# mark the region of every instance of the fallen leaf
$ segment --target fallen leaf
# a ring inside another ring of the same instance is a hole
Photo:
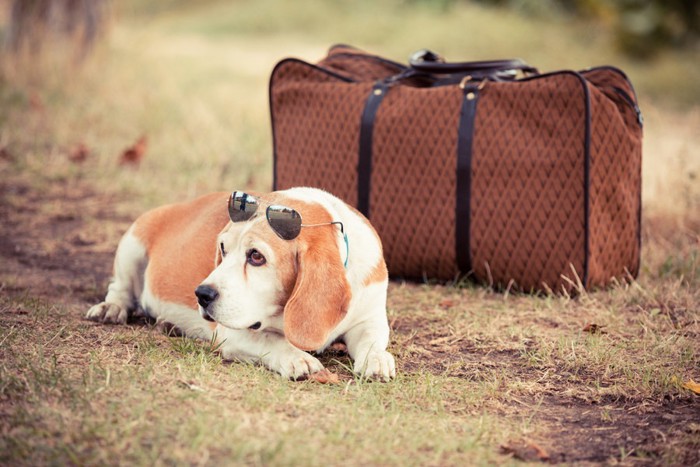
[[[29,98],[29,103],[30,107],[33,111],[42,112],[45,110],[45,106],[43,100],[40,95],[36,93],[32,93]]]
[[[693,379],[690,379],[682,385],[682,387],[691,391],[695,393],[696,394],[700,394],[700,383],[696,383]]]
[[[455,305],[455,301],[453,299],[445,298],[439,302],[439,306],[443,308],[449,309]]]
[[[548,453],[543,448],[536,444],[531,442],[515,441],[500,447],[503,454],[511,455],[517,459],[530,462],[537,461],[548,461],[550,457]]]
[[[85,144],[81,142],[76,146],[70,150],[68,157],[71,162],[80,164],[84,162],[88,158],[90,154],[90,150],[88,148]]]
[[[143,134],[134,144],[123,151],[120,157],[119,161],[119,165],[124,166],[138,166],[143,158],[147,149],[148,145],[147,137]]]
[[[11,153],[9,151],[6,147],[2,147],[1,149],[0,147],[0,160],[4,160],[9,162],[13,162],[15,159],[14,155]]]
[[[583,329],[582,328],[583,332],[586,332],[592,334],[606,334],[606,332],[602,328],[606,326],[604,325],[600,325],[592,323],[588,323],[590,324],[585,325]]]
[[[323,369],[323,370],[310,374],[307,379],[310,381],[314,381],[323,384],[340,384],[340,381],[338,375],[332,372],[327,369]]]

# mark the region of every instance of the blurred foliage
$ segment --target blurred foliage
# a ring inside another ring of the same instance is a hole
[[[477,3],[512,9],[528,15],[545,16],[576,16],[601,22],[612,27],[619,47],[624,53],[637,58],[649,58],[665,48],[682,48],[697,47],[700,40],[700,0],[472,0]],[[461,0],[413,0],[414,3],[430,4],[446,10]]]
[[[33,54],[39,53],[44,44],[53,42],[58,38],[67,38],[74,41],[78,45],[77,52],[83,56],[88,52],[99,37],[106,24],[107,6],[108,0],[13,0],[10,5],[9,23],[6,34],[6,46],[14,53],[26,52]]]
[[[622,52],[634,58],[651,58],[664,49],[688,49],[700,47],[700,0],[384,0],[398,9],[407,4],[418,5],[446,13],[459,3],[472,3],[508,9],[524,15],[550,19],[573,17],[595,22],[612,30],[617,45]],[[71,36],[86,52],[104,27],[110,0],[10,0],[10,18],[5,41],[11,50],[28,49],[35,52],[45,42],[58,36]],[[132,1],[115,2],[115,6],[120,13],[148,20],[167,12],[190,8],[195,9],[205,3],[217,3],[217,0],[201,0],[195,3],[185,0]],[[335,10],[345,10],[350,2],[337,0],[329,2]]]
[[[692,46],[700,36],[700,0],[617,0],[613,4],[618,6],[616,26],[616,34],[618,42],[622,49],[632,55],[640,57],[649,57],[663,47],[677,47]]]

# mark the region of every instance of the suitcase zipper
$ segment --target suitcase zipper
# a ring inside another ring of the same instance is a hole
[[[644,121],[641,110],[638,105],[629,95],[629,94],[622,89],[616,86],[613,86],[612,89],[618,95],[633,109],[636,114],[638,125],[643,129]]]

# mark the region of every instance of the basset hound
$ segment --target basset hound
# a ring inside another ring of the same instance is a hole
[[[395,376],[395,360],[386,350],[389,340],[386,306],[388,275],[379,237],[367,219],[353,208],[327,192],[312,188],[293,188],[267,194],[235,192],[209,194],[188,202],[163,206],[141,215],[121,239],[115,257],[113,275],[105,300],[89,309],[87,319],[104,323],[123,324],[134,310],[140,310],[158,322],[174,326],[185,336],[215,341],[224,359],[260,363],[288,378],[297,378],[322,370],[323,366],[309,351],[320,352],[339,339],[345,342],[357,375],[386,381]]]

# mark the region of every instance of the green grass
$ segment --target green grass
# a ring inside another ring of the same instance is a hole
[[[200,461],[207,457],[254,464],[283,463],[318,465],[350,458],[360,463],[397,463],[418,454],[423,461],[443,462],[465,449],[493,459],[485,446],[499,418],[483,415],[473,420],[450,414],[439,397],[446,382],[427,374],[417,378],[400,377],[395,384],[381,384],[349,380],[346,384],[328,386],[284,381],[263,368],[241,364],[222,364],[204,344],[167,337],[142,329],[97,328],[71,318],[69,325],[62,325],[53,317],[45,316],[26,332],[9,336],[7,344],[23,354],[16,358],[4,358],[0,370],[2,400],[11,401],[13,409],[3,424],[4,432],[0,444],[6,463],[23,458],[42,463],[112,463],[117,455],[120,462],[141,464]],[[99,335],[108,341],[98,341],[93,350],[82,355],[81,372],[57,362],[56,348],[67,350],[71,342],[95,339]],[[365,444],[402,447],[400,452],[362,448]],[[4,303],[2,312],[16,303]],[[367,436],[367,426],[372,426],[372,437]],[[55,334],[47,343],[43,337]]]
[[[514,13],[463,2],[448,10],[400,2],[251,1],[191,3],[174,0],[148,3],[129,1],[119,5],[108,37],[80,67],[72,63],[66,44],[58,44],[40,58],[3,59],[0,76],[0,147],[12,157],[0,159],[3,228],[17,235],[1,239],[21,249],[3,248],[0,272],[0,463],[16,465],[59,464],[449,465],[514,463],[499,447],[519,439],[545,446],[556,462],[646,461],[675,464],[698,462],[699,432],[690,425],[697,398],[681,385],[690,378],[700,381],[700,292],[698,253],[700,191],[693,182],[700,168],[699,64],[686,53],[671,53],[644,64],[619,56],[606,27],[570,20],[524,19]],[[221,361],[211,343],[164,336],[154,325],[97,326],[82,319],[85,309],[102,294],[110,255],[130,218],[150,207],[212,191],[242,188],[268,190],[271,183],[271,140],[267,102],[267,78],[277,60],[291,55],[315,62],[335,42],[350,43],[401,61],[416,49],[429,47],[455,60],[521,57],[545,70],[613,63],[628,71],[638,89],[646,115],[644,167],[645,212],[642,272],[638,282],[574,296],[505,294],[472,283],[438,284],[391,283],[388,304],[392,335],[391,347],[400,368],[396,381],[382,385],[352,377],[348,356],[330,352],[319,357],[342,381],[336,385],[285,381],[262,367]],[[119,168],[118,155],[144,133],[150,145],[139,169]],[[85,163],[70,162],[69,152],[82,141],[91,151]],[[83,269],[54,261],[73,254],[86,261]],[[603,325],[604,335],[584,332],[586,324]],[[84,237],[95,242],[82,249],[70,243]],[[591,461],[590,451],[603,453]]]
[[[625,290],[594,294],[576,302],[563,297],[515,297],[507,300],[491,292],[396,284],[391,287],[390,302],[399,305],[389,314],[396,328],[391,347],[401,365],[396,381],[384,384],[353,379],[343,358],[323,356],[326,366],[344,376],[340,385],[285,381],[263,368],[247,364],[225,363],[212,351],[210,343],[165,336],[152,326],[98,326],[81,320],[81,312],[24,296],[3,299],[0,312],[5,324],[12,315],[17,322],[1,328],[2,360],[0,367],[0,397],[5,415],[0,442],[3,463],[26,459],[32,463],[127,463],[142,464],[215,462],[221,463],[316,465],[345,463],[392,465],[459,464],[468,459],[487,464],[507,459],[494,448],[510,440],[541,436],[548,409],[547,394],[595,404],[613,401],[650,404],[685,395],[680,386],[698,367],[697,341],[684,334],[697,327],[697,320],[679,329],[659,314],[626,313],[615,299],[627,299]],[[600,408],[599,422],[616,426],[618,406]],[[607,333],[591,335],[580,330],[588,320],[603,324]],[[402,320],[421,322],[413,331],[405,329]],[[417,307],[405,310],[400,303],[410,299]],[[447,297],[454,305],[446,309],[438,304]]]

